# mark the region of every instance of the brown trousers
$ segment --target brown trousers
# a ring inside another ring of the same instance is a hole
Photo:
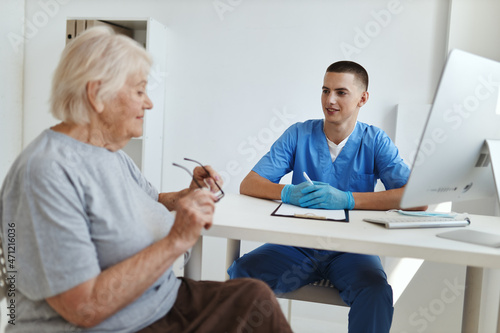
[[[264,283],[258,280],[245,278],[230,280],[225,282],[203,281],[197,281],[181,278],[182,282],[174,305],[167,315],[137,333],[175,333],[187,332],[205,333],[269,333],[292,332],[271,289]]]

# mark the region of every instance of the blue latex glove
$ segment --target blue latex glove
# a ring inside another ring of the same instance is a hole
[[[297,185],[287,184],[282,190],[281,195],[281,199],[283,203],[292,204],[298,206],[300,206],[299,199],[303,197],[303,195],[302,190],[310,186],[311,186],[309,182],[304,182]]]
[[[299,205],[302,207],[328,209],[353,209],[355,205],[354,199],[351,192],[344,192],[333,187],[326,183],[318,182],[314,182],[314,184],[302,189],[303,196],[299,200]]]

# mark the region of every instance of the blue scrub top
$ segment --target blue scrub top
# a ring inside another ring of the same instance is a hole
[[[291,184],[298,184],[306,181],[303,175],[304,170],[313,181],[319,181],[327,183],[334,187],[344,191],[361,192],[373,192],[378,178],[382,181],[386,189],[399,188],[406,184],[411,170],[404,162],[400,156],[397,148],[385,132],[377,127],[358,122],[344,147],[333,163],[331,157],[326,137],[323,131],[323,119],[317,119],[291,125],[273,145],[270,150],[256,165],[252,170],[275,183],[279,183],[280,179],[289,172],[294,171]]]

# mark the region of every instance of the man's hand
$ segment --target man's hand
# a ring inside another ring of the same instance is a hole
[[[297,185],[287,184],[282,190],[281,195],[281,199],[283,203],[291,204],[293,205],[300,206],[300,202],[299,201],[303,196],[304,195],[302,191],[304,189],[310,186],[311,186],[309,182],[304,182]]]
[[[212,224],[216,198],[214,194],[207,190],[203,190],[197,189],[178,200],[176,207],[177,212],[174,224],[168,236],[167,237],[172,238],[179,247],[181,253],[186,251],[194,245],[200,236],[202,228],[209,229]]]
[[[353,209],[355,205],[354,199],[351,192],[344,192],[333,187],[326,183],[318,182],[312,182],[315,184],[304,188],[301,190],[302,196],[299,200],[299,205],[302,207],[328,209]]]

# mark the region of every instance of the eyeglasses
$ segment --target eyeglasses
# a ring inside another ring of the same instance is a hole
[[[187,168],[183,166],[176,163],[173,163],[174,166],[179,167],[185,170],[191,177],[195,183],[199,188],[204,188],[194,177],[194,176],[191,171]],[[221,188],[214,179],[214,182],[217,187],[219,191],[215,193],[217,200],[218,201],[223,198],[225,194]],[[187,158],[184,158],[184,160],[189,161],[196,163],[200,166],[201,166],[208,176],[208,177],[212,177],[211,176],[208,170],[199,162],[195,160]],[[204,181],[207,186],[211,191],[210,186],[206,181],[206,178]]]

